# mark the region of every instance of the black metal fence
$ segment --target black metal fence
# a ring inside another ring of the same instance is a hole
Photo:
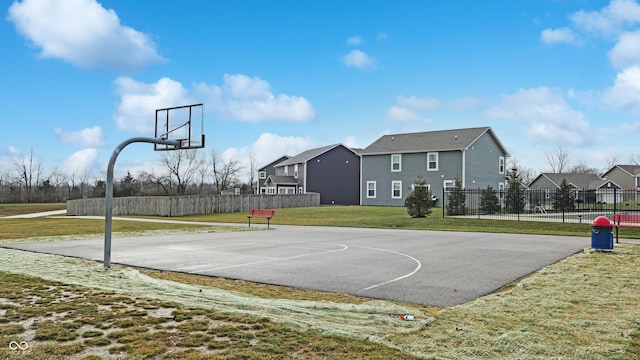
[[[640,190],[634,189],[603,188],[605,189],[520,189],[515,190],[455,189],[443,192],[443,216],[456,216],[473,217],[481,219],[502,219],[532,221],[546,221],[584,223],[591,223],[597,216],[606,216],[610,218],[614,213],[627,213],[640,212]]]

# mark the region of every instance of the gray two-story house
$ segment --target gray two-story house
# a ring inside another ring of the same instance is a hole
[[[434,206],[442,206],[443,189],[449,190],[454,187],[454,182],[457,177],[461,180],[463,188],[485,188],[489,185],[498,190],[504,189],[506,176],[506,159],[508,152],[490,127],[460,129],[385,135],[361,151],[361,205],[372,205],[404,206],[405,199],[411,190],[413,184],[418,177],[423,177],[432,193],[438,198]]]
[[[268,188],[265,184],[269,176],[275,175],[276,171],[274,166],[279,163],[289,159],[291,157],[283,154],[283,156],[258,169],[257,194],[276,194],[276,188]]]
[[[275,174],[267,177],[265,184],[268,193],[287,194],[300,194],[309,192],[320,193],[320,204],[349,205],[358,205],[360,190],[360,158],[355,150],[341,144],[335,144],[305,151],[274,165]]]

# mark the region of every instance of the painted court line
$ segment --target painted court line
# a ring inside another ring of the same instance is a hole
[[[326,254],[348,250],[349,248],[348,246],[340,244],[330,244],[340,246],[343,248],[320,252],[293,256],[281,258],[278,258],[253,262],[238,264],[220,267],[205,269],[204,270],[192,271],[192,273],[201,273],[205,272],[223,270],[227,269],[261,264],[294,259],[306,257]],[[185,268],[180,268],[180,271],[187,271],[185,270],[194,267],[187,267]]]
[[[369,290],[385,285],[407,278],[417,273],[422,267],[422,263],[417,259],[407,254],[391,250],[377,248],[358,246],[356,246],[361,248],[379,251],[391,253],[406,257],[412,260],[417,263],[416,268],[411,272],[399,277],[377,284],[358,290],[358,292],[368,291]]]

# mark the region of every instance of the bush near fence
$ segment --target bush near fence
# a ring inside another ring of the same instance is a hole
[[[218,213],[247,212],[251,209],[270,209],[320,206],[320,193],[308,193],[296,195],[196,195],[174,196],[145,196],[119,197],[113,198],[113,215],[132,215],[163,216],[168,217]],[[67,200],[67,216],[105,216],[105,198],[90,198],[90,199]]]

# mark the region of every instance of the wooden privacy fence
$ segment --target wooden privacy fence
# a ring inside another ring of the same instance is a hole
[[[113,215],[138,215],[161,216],[180,216],[200,214],[242,212],[247,212],[251,209],[271,209],[301,207],[312,207],[320,205],[320,193],[308,193],[296,195],[196,195],[174,196],[147,196],[119,197],[113,198]],[[67,216],[105,216],[105,198],[100,198],[67,200]]]

